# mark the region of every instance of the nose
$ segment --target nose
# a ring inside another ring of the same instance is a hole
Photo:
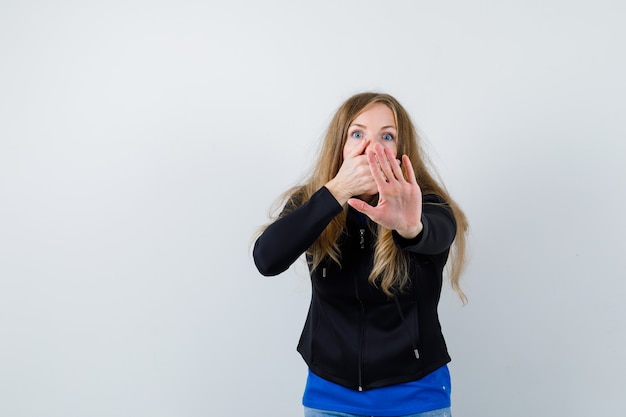
[[[382,139],[378,138],[371,138],[369,139],[368,140],[368,144],[366,147],[366,152],[373,151],[374,149],[375,144],[380,143],[382,147],[383,145],[384,147],[384,142]]]

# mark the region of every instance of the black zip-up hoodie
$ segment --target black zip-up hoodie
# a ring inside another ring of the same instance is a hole
[[[348,208],[347,227],[340,241],[341,267],[329,259],[311,271],[312,299],[298,348],[309,368],[320,377],[354,390],[364,390],[417,380],[444,365],[450,361],[438,318],[437,309],[442,286],[442,272],[456,232],[456,224],[450,209],[440,197],[430,194],[423,197],[422,216],[423,230],[416,238],[407,240],[393,232],[394,241],[410,258],[410,284],[400,293],[390,298],[367,280],[372,267],[375,224],[353,209]],[[253,254],[257,268],[264,276],[274,276],[284,271],[307,250],[329,223],[342,211],[342,207],[326,188],[322,187],[305,203],[294,209],[286,208],[279,218],[265,230],[255,243]]]

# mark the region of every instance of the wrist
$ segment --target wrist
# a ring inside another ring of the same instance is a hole
[[[403,238],[408,240],[409,239],[413,239],[419,235],[422,232],[423,228],[423,224],[420,222],[418,225],[404,229],[396,229],[396,232]]]
[[[342,206],[346,204],[349,198],[353,197],[347,192],[339,185],[338,185],[334,179],[332,179],[324,185],[338,202]]]

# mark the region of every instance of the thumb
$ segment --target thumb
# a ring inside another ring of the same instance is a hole
[[[347,202],[349,206],[371,218],[370,214],[372,214],[375,208],[364,201],[360,199],[356,198],[350,198]]]

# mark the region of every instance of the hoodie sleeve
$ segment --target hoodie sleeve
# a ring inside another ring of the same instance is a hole
[[[326,187],[322,188],[312,195],[308,201],[286,214],[283,214],[262,233],[254,244],[253,256],[256,267],[262,275],[269,276],[277,275],[288,269],[314,242],[335,216],[342,212],[342,207]]]
[[[432,194],[423,196],[422,216],[423,231],[413,239],[406,239],[402,237],[395,231],[393,231],[393,237],[397,246],[403,250],[426,255],[435,255],[448,251],[456,235],[456,223],[451,210],[447,203],[439,196]]]

